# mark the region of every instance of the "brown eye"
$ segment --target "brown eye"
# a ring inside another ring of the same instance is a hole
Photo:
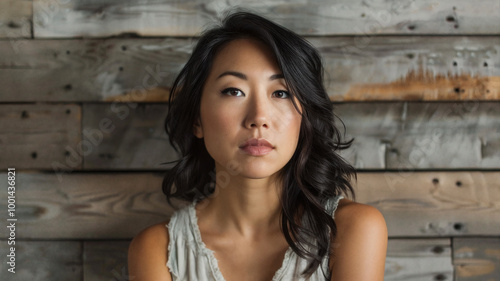
[[[244,93],[240,90],[236,88],[227,88],[223,90],[222,89],[221,93],[226,95],[235,96],[244,96]]]
[[[290,95],[287,91],[281,90],[277,91],[276,90],[273,94],[274,96],[278,98],[285,99],[290,97]]]

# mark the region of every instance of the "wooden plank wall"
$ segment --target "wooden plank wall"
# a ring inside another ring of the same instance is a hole
[[[161,164],[176,159],[163,128],[171,82],[189,56],[199,31],[234,5],[261,13],[305,36],[321,51],[325,64],[327,86],[336,114],[345,122],[347,137],[355,137],[353,148],[341,154],[360,171],[356,188],[358,201],[378,207],[387,220],[390,236],[385,280],[500,280],[500,0],[389,1],[333,0],[307,1],[190,1],[171,0],[165,1],[1,0],[0,8],[0,186],[7,186],[7,168],[16,167],[16,275],[7,272],[9,255],[7,220],[8,194],[5,187],[0,194],[0,244],[0,280],[129,280],[126,263],[129,240],[146,226],[168,219],[173,210],[166,204],[161,188],[162,173],[171,166]]]

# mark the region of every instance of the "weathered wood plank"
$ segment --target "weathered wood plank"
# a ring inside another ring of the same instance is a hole
[[[500,238],[481,238],[453,238],[453,258],[456,274],[456,280],[459,281],[500,280]]]
[[[165,221],[169,218],[173,210],[167,203],[161,189],[163,174],[157,173],[134,173],[78,173],[64,174],[61,181],[56,173],[17,173],[17,198],[18,238],[43,239],[127,239],[133,237],[142,229],[154,223]],[[369,204],[379,209],[386,219],[390,237],[448,237],[478,235],[498,235],[500,229],[500,172],[436,172],[394,173],[365,173],[360,173],[356,187],[357,202]],[[7,193],[0,193],[0,208],[6,209]],[[6,173],[0,175],[0,181],[6,182]],[[6,231],[0,230],[1,238],[7,238]]]
[[[15,38],[32,38],[32,27],[31,20],[33,15],[32,0],[2,0],[0,3],[0,38],[11,38],[10,42],[13,48],[16,48],[17,41]]]
[[[161,191],[161,182],[163,178],[160,174],[142,173],[110,173],[106,174],[94,173],[67,173],[63,174],[53,173],[28,173],[18,172],[16,176],[16,213],[18,221],[17,238],[44,239],[120,239],[133,237],[141,229],[158,222],[167,220],[172,211]],[[3,191],[0,195],[0,206],[7,211],[7,193]],[[6,173],[1,173],[0,182],[7,182]],[[0,230],[1,238],[7,238],[6,230]]]
[[[361,173],[356,186],[358,201],[371,205],[380,210],[386,219],[390,237],[448,236],[483,235],[498,235],[500,229],[500,173],[496,172],[411,172],[401,173],[388,171],[381,173]]]
[[[37,280],[83,280],[82,251],[82,243],[77,241],[36,241],[16,240],[16,249],[15,274],[8,272],[9,265],[7,263],[7,253],[1,255],[0,260],[0,269],[2,280],[16,281]],[[2,247],[8,243],[4,240],[0,240]]]
[[[341,153],[349,162],[362,169],[395,169],[399,170],[434,169],[449,169],[458,168],[462,169],[493,168],[500,168],[500,102],[472,102],[414,103],[355,103],[339,104],[334,111],[344,121],[347,131],[347,138],[354,137],[355,141],[351,149]]]
[[[393,100],[500,100],[500,66],[496,62],[500,61],[500,37],[379,37],[360,38],[354,37],[340,37],[308,38],[320,51],[324,59],[327,89],[333,101]],[[0,41],[0,83],[3,87],[0,93],[0,101],[14,102],[23,101],[114,101],[165,102],[168,98],[171,84],[190,54],[195,40],[169,38],[164,40],[158,39],[129,39],[41,40],[18,41],[15,50],[8,41]]]
[[[164,1],[160,3],[156,1],[116,1],[108,0],[99,2],[79,0],[66,1],[48,0],[34,0],[34,33],[36,38],[50,37],[55,38],[89,36],[109,36],[130,33],[146,36],[192,36],[200,32],[203,27],[221,17],[224,11],[235,6],[250,9],[272,19],[301,34],[308,35],[373,34],[500,34],[499,2],[495,0],[485,0],[472,2],[467,0],[443,1],[437,2],[429,0],[415,2],[403,1],[351,1],[347,0],[337,1],[302,1],[298,0],[280,1],[246,1],[238,0],[229,2],[220,0],[208,3],[197,0],[184,1],[176,0]]]
[[[402,280],[409,281],[432,280],[453,280],[453,268],[452,263],[450,239],[389,239],[386,261],[384,280],[388,281],[393,280],[398,281]]]
[[[92,145],[92,149],[84,156],[84,169],[151,169],[164,170],[173,166],[173,164],[160,164],[162,163],[177,160],[179,157],[170,144],[164,126],[167,110],[167,105],[146,104],[142,103],[122,103],[118,104],[83,104],[84,113],[82,125],[84,129],[83,136],[83,141]]]
[[[80,169],[82,165],[81,140],[81,109],[79,105],[71,104],[56,105],[40,104],[1,104],[0,109],[0,168],[4,169],[10,167],[21,169],[51,169],[55,168],[62,169]]]
[[[83,241],[84,248],[83,253],[84,281],[122,281],[135,280],[136,277],[128,275],[128,263],[127,265],[128,248],[131,241],[121,241],[112,240],[108,241]]]

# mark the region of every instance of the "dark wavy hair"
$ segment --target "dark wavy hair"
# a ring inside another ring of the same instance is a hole
[[[281,199],[282,211],[280,217],[280,226],[288,243],[295,253],[308,261],[308,265],[302,274],[309,276],[320,266],[322,259],[329,254],[329,241],[335,237],[337,228],[334,220],[325,208],[326,201],[340,194],[355,196],[350,181],[351,177],[356,178],[356,170],[338,155],[336,151],[349,148],[354,139],[344,142],[338,129],[335,125],[336,116],[333,111],[333,106],[323,85],[323,66],[318,52],[310,43],[290,30],[253,13],[238,11],[227,15],[219,25],[203,32],[196,45],[191,56],[174,82],[172,87],[165,127],[170,143],[181,156],[174,167],[166,173],[161,187],[172,207],[172,197],[190,202],[200,201],[214,193],[215,183],[215,164],[205,147],[203,140],[195,137],[193,131],[193,125],[199,116],[202,90],[212,65],[215,55],[222,46],[236,39],[249,38],[260,40],[272,50],[292,96],[296,97],[303,109],[300,133],[297,148],[289,162],[279,171],[283,184]],[[302,222],[295,220],[302,215]]]

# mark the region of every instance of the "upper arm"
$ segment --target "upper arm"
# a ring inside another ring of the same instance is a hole
[[[172,281],[169,270],[166,265],[167,261],[167,252],[169,239],[168,234],[168,230],[166,226],[167,222],[156,224],[143,230],[137,235],[133,239],[130,244],[128,250],[128,258],[129,280],[140,281]]]
[[[385,220],[381,213],[374,207],[345,200],[344,204],[340,204],[335,214],[335,221],[337,225],[337,234],[332,244],[332,254],[330,257],[330,267],[332,271],[332,280],[338,280],[349,281],[353,280],[360,281],[382,281],[384,276],[385,264],[388,236]]]

